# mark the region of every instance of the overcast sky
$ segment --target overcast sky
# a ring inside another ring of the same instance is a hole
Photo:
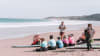
[[[11,18],[42,18],[52,16],[74,16],[87,15],[96,13],[100,13],[100,0],[0,0],[0,17]]]

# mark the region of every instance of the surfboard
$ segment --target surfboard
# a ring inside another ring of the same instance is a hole
[[[12,46],[12,48],[29,48],[36,47],[40,47],[40,45],[14,45],[16,46]]]
[[[87,49],[87,45],[85,44],[81,44],[83,45],[77,45],[70,47],[65,47],[68,49]],[[97,44],[92,44],[92,48],[95,49],[100,49],[100,44],[98,43],[99,44],[95,43]]]
[[[100,41],[99,37],[98,39],[92,39],[95,41]]]

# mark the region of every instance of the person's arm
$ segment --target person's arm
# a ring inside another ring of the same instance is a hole
[[[48,47],[50,44],[50,40],[48,43]]]
[[[61,26],[59,26],[59,29],[61,29]]]
[[[56,47],[58,47],[58,40],[56,43]]]
[[[95,30],[93,30],[94,35],[95,34]]]
[[[93,28],[93,34],[92,39],[94,37],[95,31]]]
[[[66,29],[66,26],[64,26],[64,29]]]

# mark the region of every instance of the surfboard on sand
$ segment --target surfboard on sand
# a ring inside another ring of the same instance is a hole
[[[85,44],[80,44],[82,45],[77,45],[69,47],[66,47],[66,49],[87,49],[87,45]],[[92,48],[95,49],[100,49],[100,44],[98,43],[94,43],[96,44],[92,44]]]
[[[40,45],[14,45],[16,46],[12,46],[12,48],[29,48],[36,47],[40,47]]]

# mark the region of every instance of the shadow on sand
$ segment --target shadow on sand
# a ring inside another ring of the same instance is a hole
[[[32,50],[30,51],[23,51],[26,52],[37,52],[36,50]],[[37,51],[39,52],[46,52],[48,51]]]
[[[37,52],[34,50],[30,50],[32,51],[23,51],[26,52]]]
[[[58,50],[52,52],[75,52],[77,50],[59,50],[57,51]]]
[[[63,52],[78,52],[76,51],[86,52],[88,50],[84,49],[84,50],[79,49],[81,50],[77,49],[68,49],[64,50],[54,50],[42,51],[37,51],[40,52],[49,52],[47,51],[52,52],[58,52],[56,53]],[[23,51],[26,52],[38,52],[35,50],[31,50],[29,51]],[[99,49],[99,51],[100,51],[100,50]]]

